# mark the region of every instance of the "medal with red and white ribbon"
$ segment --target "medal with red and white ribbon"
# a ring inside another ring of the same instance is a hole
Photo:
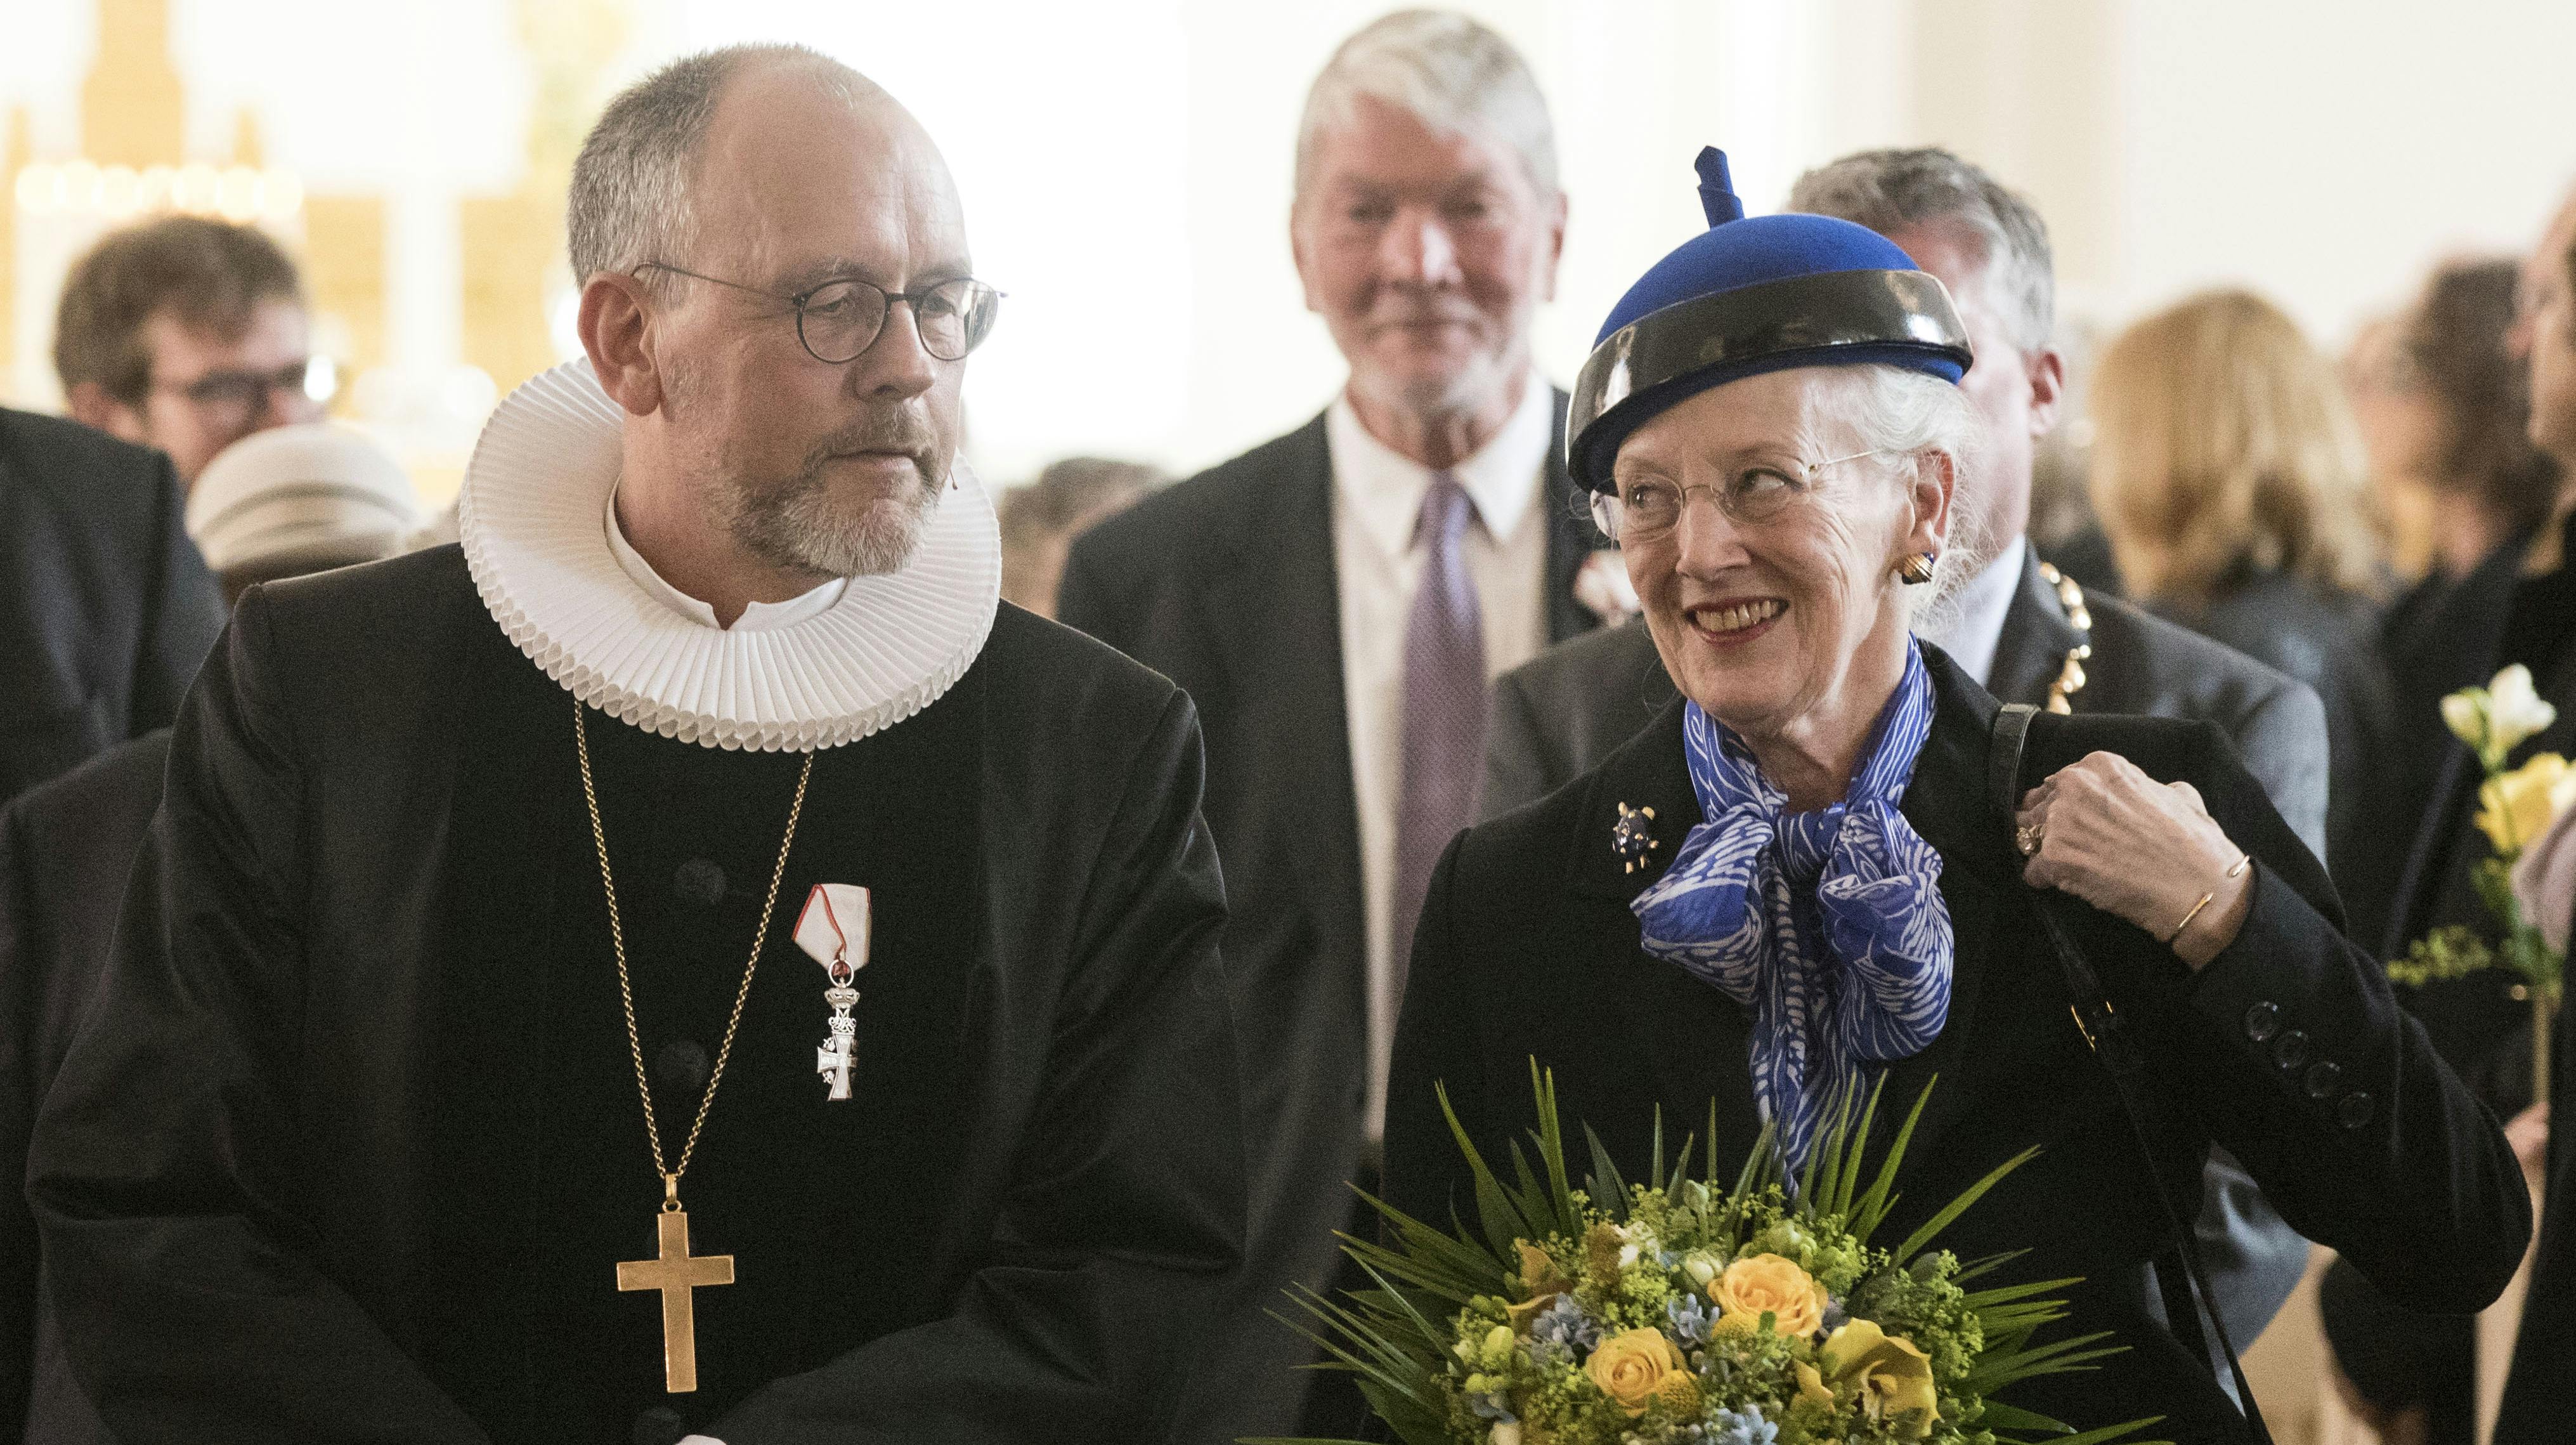
[[[870,897],[867,888],[847,884],[825,883],[814,886],[799,917],[794,936],[797,945],[824,966],[829,983],[824,996],[834,1013],[828,1021],[829,1037],[817,1050],[817,1072],[829,1081],[828,1100],[845,1101],[851,1097],[851,1071],[854,1065],[855,1021],[849,1012],[861,996],[853,985],[857,970],[868,962],[871,927]]]

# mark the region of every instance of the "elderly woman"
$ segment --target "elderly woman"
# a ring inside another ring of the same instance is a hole
[[[2528,1238],[2529,1204],[2501,1133],[2395,1006],[2373,960],[2344,940],[2328,882],[2214,728],[2152,719],[2011,714],[2027,730],[2025,762],[1990,784],[1999,704],[1909,628],[1951,546],[1966,342],[1946,293],[1892,244],[1854,225],[1807,215],[1743,220],[1714,151],[1701,158],[1712,228],[1654,266],[1616,307],[1579,381],[1569,421],[1571,465],[1621,547],[1659,653],[1682,695],[1646,732],[1560,792],[1459,835],[1439,865],[1416,936],[1391,1088],[1386,1175],[1393,1204],[1430,1221],[1474,1210],[1434,1084],[1488,1158],[1502,1154],[1530,1123],[1529,1061],[1552,1067],[1566,1119],[1589,1122],[1619,1159],[1644,1160],[1659,1116],[1675,1140],[1714,1113],[1719,1156],[1744,1158],[1768,1118],[1795,1167],[1842,1079],[1881,1082],[1899,1106],[1940,1077],[1909,1153],[1896,1234],[2027,1146],[2042,1151],[1944,1236],[1964,1258],[2023,1249],[2003,1274],[2032,1281],[2079,1275],[2072,1330],[2111,1330],[2128,1349],[2094,1371],[2027,1381],[2014,1401],[2083,1424],[2163,1415],[2155,1433],[2179,1440],[2248,1438],[2189,1321],[2166,1327],[2174,1233],[2159,1189],[2190,1212],[2211,1141],[2231,1148],[2290,1221],[2417,1303],[2470,1312],[2501,1291]],[[2077,1013],[2107,1049],[2141,1049],[2135,1128]],[[2041,921],[2054,908],[2100,983],[2078,991]]]

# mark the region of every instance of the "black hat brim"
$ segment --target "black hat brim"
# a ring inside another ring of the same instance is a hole
[[[1698,297],[1656,310],[1614,333],[1597,345],[1579,373],[1571,398],[1567,427],[1569,471],[1578,484],[1597,491],[1611,488],[1611,464],[1622,442],[1644,421],[1697,392],[1749,376],[1807,365],[1893,364],[1959,381],[1973,358],[1964,327],[1940,280],[1920,271],[1849,270],[1792,277]]]

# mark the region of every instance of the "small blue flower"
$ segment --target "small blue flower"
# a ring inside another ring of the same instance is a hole
[[[1706,1445],[1775,1445],[1779,1428],[1757,1409],[1748,1408],[1743,1410],[1723,1410],[1710,1419]]]
[[[1515,1424],[1518,1418],[1510,1409],[1503,1394],[1499,1391],[1470,1393],[1465,1398],[1472,1412],[1480,1418]]]
[[[1695,1294],[1667,1301],[1667,1313],[1674,1336],[1686,1346],[1706,1343],[1710,1321],[1707,1310]]]
[[[1532,1338],[1560,1348],[1589,1351],[1599,1343],[1600,1328],[1587,1317],[1570,1295],[1559,1295],[1533,1319]]]
[[[1822,1315],[1822,1328],[1829,1332],[1849,1322],[1851,1317],[1842,1304],[1829,1298],[1827,1305]]]

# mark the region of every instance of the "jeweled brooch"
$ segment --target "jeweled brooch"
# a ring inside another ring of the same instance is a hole
[[[1632,873],[1645,866],[1658,844],[1651,832],[1651,825],[1656,815],[1652,806],[1634,808],[1622,801],[1618,805],[1619,817],[1613,827],[1611,841],[1614,854],[1624,861],[1623,872]]]

